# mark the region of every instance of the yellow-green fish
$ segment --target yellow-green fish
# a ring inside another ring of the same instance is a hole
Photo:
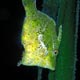
[[[47,15],[37,10],[35,0],[22,0],[23,5],[26,13],[26,16],[24,20],[22,31],[21,38],[21,42],[24,48],[24,51],[23,52],[21,61],[18,63],[18,67],[21,63],[22,65],[31,66],[37,66],[50,69],[51,70],[55,70],[56,62],[56,58],[58,54],[58,51],[61,40],[62,34],[62,27],[60,24],[58,36],[57,35],[56,28],[56,24],[54,20]]]

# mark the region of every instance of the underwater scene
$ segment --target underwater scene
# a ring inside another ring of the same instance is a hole
[[[79,37],[80,29],[79,31],[80,19],[79,21],[80,15],[80,1],[78,0],[15,0],[11,1],[7,0],[9,1],[2,1],[0,4],[0,15],[1,31],[2,36],[1,47],[1,76],[2,80],[6,79],[11,80],[79,80],[80,76],[78,75],[80,74],[78,68],[79,70],[80,65],[79,60],[80,62],[79,51]]]

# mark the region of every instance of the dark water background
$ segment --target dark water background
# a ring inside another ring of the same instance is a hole
[[[24,9],[22,5],[21,0],[6,0],[4,1],[0,1],[0,29],[1,35],[0,33],[1,37],[0,35],[1,43],[0,41],[1,45],[0,58],[1,59],[0,62],[0,73],[1,73],[0,75],[2,79],[0,79],[1,80],[5,80],[5,78],[9,80],[37,80],[37,67],[28,67],[24,66],[18,67],[16,66],[18,61],[21,59],[22,51],[24,50],[22,45],[20,43],[20,37],[22,26],[23,21],[25,14]],[[78,49],[77,47],[78,54],[77,52],[78,56],[77,67],[76,80],[79,80],[80,77],[79,76],[80,73],[79,72],[80,65],[79,61],[80,63],[80,58],[79,53],[80,55],[79,51],[80,52],[79,44],[80,38],[80,27],[79,30],[78,35],[79,33],[78,42]],[[42,74],[43,80],[48,80],[48,70],[44,69],[43,68],[43,72]],[[42,0],[37,0],[37,7],[40,11],[42,8]],[[80,26],[80,23],[79,24]]]

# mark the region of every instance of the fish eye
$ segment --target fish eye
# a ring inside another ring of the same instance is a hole
[[[54,54],[57,55],[58,54],[58,50],[54,50]]]

